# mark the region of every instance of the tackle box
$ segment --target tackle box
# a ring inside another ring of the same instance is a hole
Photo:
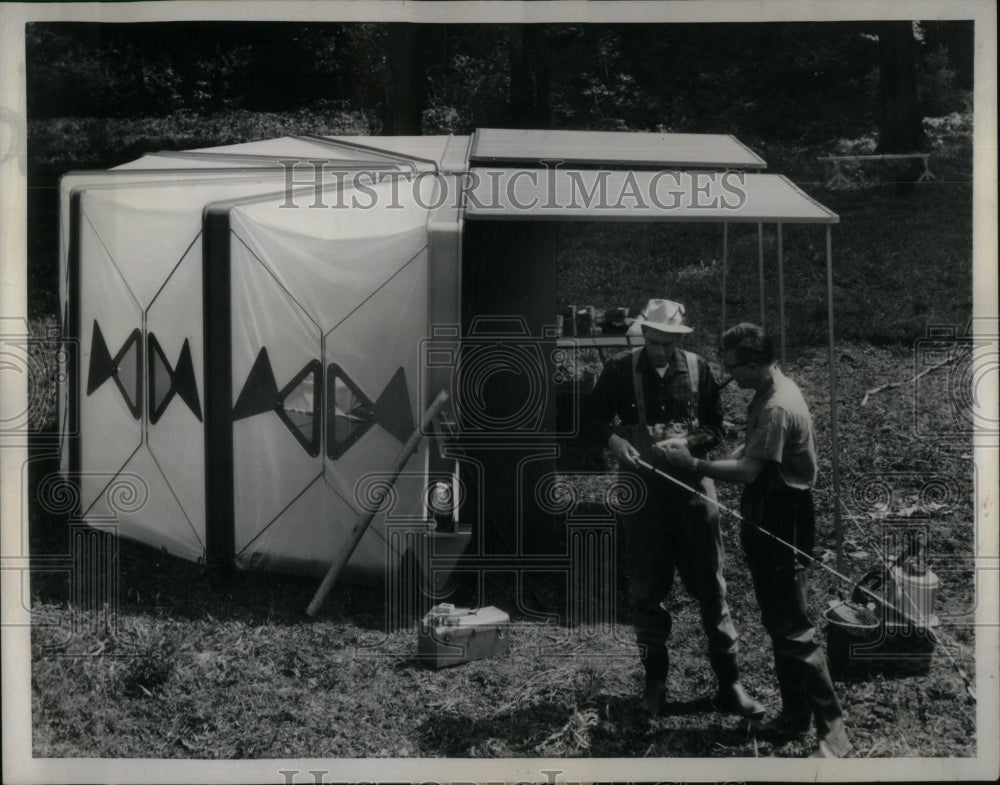
[[[433,667],[452,666],[475,660],[500,656],[508,653],[510,644],[509,625],[509,614],[493,606],[474,609],[457,607],[447,602],[433,607],[422,619],[418,633],[418,658]]]

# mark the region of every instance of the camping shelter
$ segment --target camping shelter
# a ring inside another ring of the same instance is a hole
[[[487,515],[522,522],[524,498],[508,486],[526,464],[538,478],[558,451],[550,350],[573,343],[555,334],[555,228],[566,221],[702,221],[758,224],[809,223],[826,224],[828,285],[830,281],[830,226],[838,218],[780,175],[760,174],[765,162],[731,136],[482,130],[469,137],[293,137],[200,150],[151,154],[107,172],[69,173],[62,180],[60,295],[67,338],[79,349],[67,353],[67,379],[60,410],[64,470],[77,489],[79,521],[113,521],[120,534],[191,560],[318,576],[367,511],[378,512],[344,573],[371,583],[394,571],[410,549],[439,585]],[[395,478],[386,473],[432,398],[443,388],[451,394],[451,412]],[[433,488],[453,488],[450,511],[442,515],[427,502]],[[491,395],[497,373],[515,384]],[[835,390],[830,299],[831,391]],[[513,553],[523,553],[519,527]],[[459,493],[462,476],[475,488]]]

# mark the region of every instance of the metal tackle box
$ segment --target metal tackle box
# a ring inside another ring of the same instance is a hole
[[[434,667],[440,667],[456,665],[475,660],[500,656],[508,652],[510,643],[509,626],[509,614],[493,606],[489,606],[476,609],[456,608],[453,604],[443,603],[433,607],[422,619],[418,635],[418,655],[421,660]]]

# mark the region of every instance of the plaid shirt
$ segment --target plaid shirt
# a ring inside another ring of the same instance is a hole
[[[723,416],[719,388],[706,361],[698,356],[698,400],[694,403],[685,357],[676,347],[662,379],[650,364],[644,349],[638,359],[638,370],[642,379],[647,425],[676,422],[692,425],[692,414],[696,415],[697,424],[689,433],[688,443],[691,453],[702,457],[720,443],[723,436]],[[593,391],[590,427],[595,439],[604,447],[613,432],[630,439],[629,431],[640,424],[633,384],[631,351],[612,358],[606,363]]]

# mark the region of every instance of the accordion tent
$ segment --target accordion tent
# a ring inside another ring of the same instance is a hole
[[[754,173],[765,163],[731,136],[520,131],[481,130],[471,137],[293,137],[201,150],[151,154],[110,171],[68,173],[61,182],[61,298],[65,334],[79,349],[69,353],[60,412],[64,470],[77,488],[80,521],[113,521],[120,534],[190,560],[319,576],[367,511],[379,510],[344,572],[351,579],[374,583],[396,568],[408,548],[417,551],[426,572],[448,573],[471,538],[468,525],[431,529],[430,490],[455,481],[454,456],[425,441],[397,479],[386,474],[429,402],[443,388],[452,395],[455,420],[480,406],[480,426],[452,436],[469,445],[554,442],[547,428],[506,429],[464,385],[462,352],[481,317],[503,313],[523,328],[510,341],[556,341],[544,328],[555,312],[553,226],[564,221],[694,221],[826,224],[830,266],[829,226],[838,218],[781,176]],[[575,204],[573,195],[627,186],[653,197],[647,204]],[[451,517],[463,524],[482,525],[482,505],[460,509],[456,492]],[[710,180],[720,203],[706,206],[699,197]]]

